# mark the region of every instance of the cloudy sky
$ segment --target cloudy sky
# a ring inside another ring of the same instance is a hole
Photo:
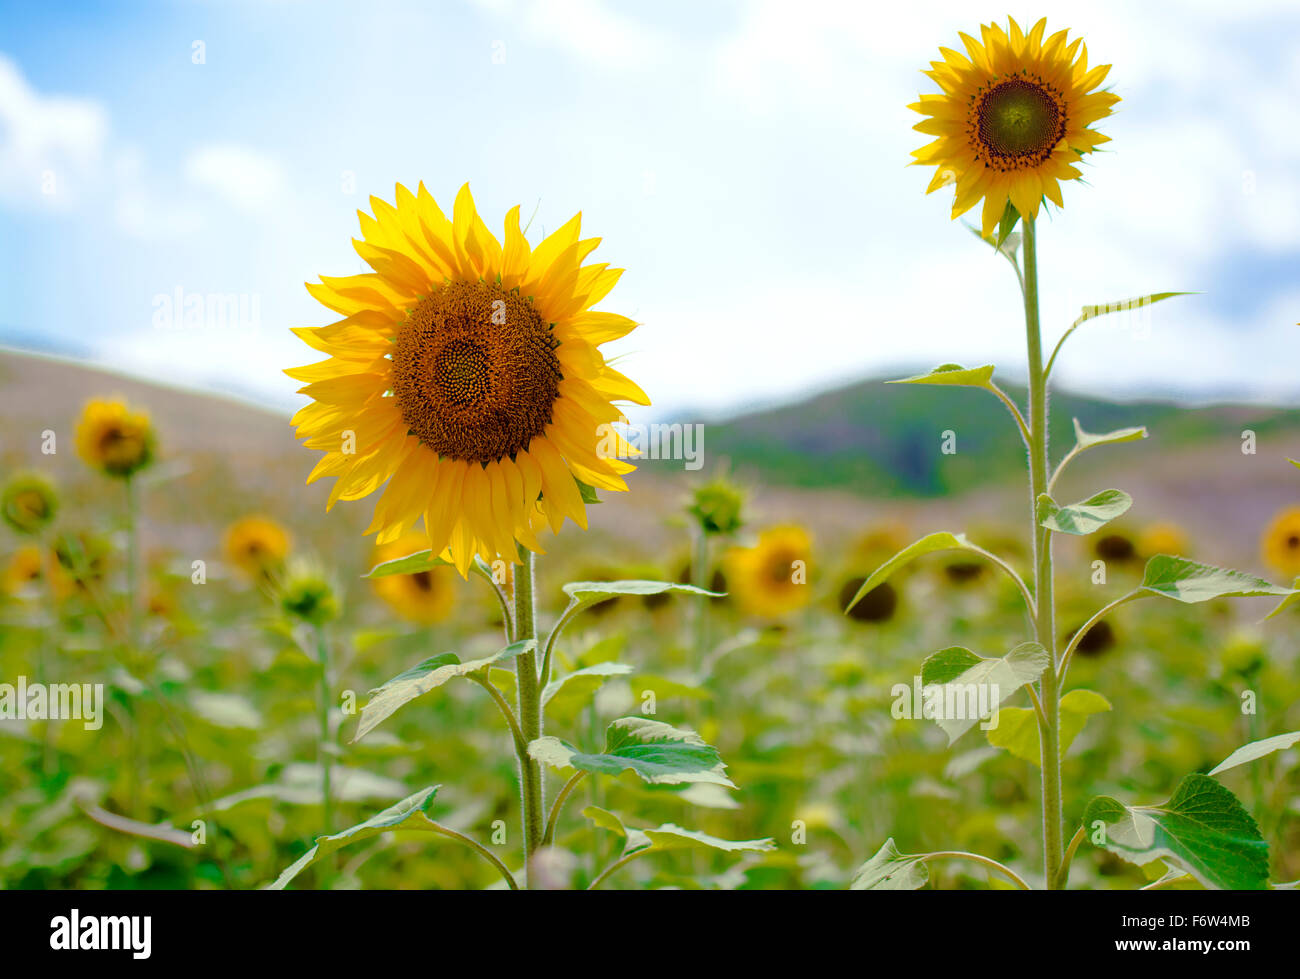
[[[303,289],[304,280],[362,270],[349,242],[370,193],[392,200],[394,182],[423,182],[446,204],[466,179],[492,226],[517,202],[543,232],[582,210],[585,230],[605,239],[595,257],[629,269],[606,305],[645,324],[618,348],[662,412],[723,412],[886,371],[950,361],[995,362],[1012,375],[1023,356],[1017,291],[1011,272],[948,215],[948,194],[923,195],[929,174],[905,163],[922,141],[906,105],[932,86],[918,71],[961,31],[1009,12],[959,3],[878,4],[805,0],[314,2],[36,4],[0,1],[0,343],[63,351],[151,377],[292,405],[295,385],[279,369],[316,359],[287,329],[331,320]],[[1114,138],[1040,229],[1044,323],[1051,342],[1085,304],[1165,290],[1201,290],[1150,310],[1139,320],[1100,321],[1073,339],[1057,380],[1071,387],[1120,397],[1162,393],[1300,401],[1300,5],[1291,0],[1060,4],[1043,0],[1017,16],[1079,31],[1123,102],[1102,128]],[[177,297],[236,295],[234,322],[166,326],[166,310]]]

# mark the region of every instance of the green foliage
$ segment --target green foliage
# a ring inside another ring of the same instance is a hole
[[[1251,817],[1230,791],[1208,776],[1194,774],[1185,776],[1168,802],[1158,806],[1130,807],[1104,795],[1091,800],[1083,815],[1085,832],[1102,831],[1102,846],[1126,860],[1142,866],[1162,859],[1195,876],[1205,886],[1218,889],[1261,889],[1266,887],[1269,867],[1268,846]]]
[[[1167,555],[1156,555],[1147,562],[1141,586],[1143,591],[1189,604],[1227,597],[1291,596],[1297,590],[1274,585],[1267,581],[1245,573],[1201,564],[1184,558]]]
[[[997,726],[985,731],[990,745],[1004,749],[1017,758],[1037,766],[1041,765],[1040,735],[1035,713],[1032,709],[1003,707],[1000,711]],[[1070,746],[1092,715],[1112,710],[1110,702],[1100,694],[1085,688],[1068,691],[1060,700],[1059,709],[1060,722],[1059,741],[1060,754],[1064,757]]]
[[[1045,493],[1038,497],[1036,514],[1039,525],[1055,532],[1081,536],[1094,532],[1128,511],[1133,501],[1129,495],[1119,490],[1109,488],[1079,503],[1061,506]]]
[[[894,841],[891,837],[858,871],[849,887],[855,890],[915,890],[925,886],[929,879],[929,870],[925,863],[925,855],[902,854],[898,850]]]
[[[597,774],[618,775],[625,771],[633,772],[648,783],[668,785],[703,782],[735,787],[725,773],[726,767],[716,749],[706,743],[694,732],[642,717],[625,717],[614,721],[607,730],[604,751],[594,754],[585,753],[555,737],[546,736],[529,744],[529,754],[542,763],[558,769],[573,768]]]

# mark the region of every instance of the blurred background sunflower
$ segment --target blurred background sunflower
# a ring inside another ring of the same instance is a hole
[[[374,590],[399,616],[409,621],[425,625],[447,620],[457,603],[457,574],[450,566],[437,566],[427,570],[409,574],[387,575],[373,579]],[[427,546],[427,539],[420,533],[408,533],[394,541],[377,546],[373,552],[372,563],[376,565],[420,551]]]
[[[152,461],[155,449],[155,435],[148,414],[140,410],[133,410],[121,399],[93,399],[86,404],[76,430],[76,444],[79,455],[91,467],[115,478],[127,478],[144,468]]]
[[[811,538],[806,529],[793,523],[771,527],[761,532],[754,547],[733,547],[726,556],[725,565],[727,586],[745,612],[761,617],[777,618],[802,608],[811,601],[812,593],[808,583],[808,572],[811,554]]]

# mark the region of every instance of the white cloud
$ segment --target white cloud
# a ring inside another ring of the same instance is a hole
[[[277,162],[264,154],[243,146],[223,144],[200,147],[191,153],[185,162],[185,176],[192,183],[215,193],[227,202],[246,212],[257,212],[272,202],[284,187],[283,170]]]
[[[512,26],[517,26],[548,44],[561,48],[587,61],[614,68],[638,68],[662,61],[667,53],[667,41],[661,33],[613,9],[601,0],[478,0],[479,5]]]
[[[22,207],[68,208],[95,180],[104,153],[108,129],[107,111],[95,100],[42,95],[33,89],[15,63],[0,55],[0,194],[6,202]]]

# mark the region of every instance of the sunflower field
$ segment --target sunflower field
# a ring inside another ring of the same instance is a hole
[[[1100,160],[1120,99],[1078,35],[1008,18],[937,49],[911,113],[929,192],[952,193],[951,219],[969,218],[968,260],[994,267],[1019,298],[1004,314],[1023,358],[994,367],[981,359],[890,378],[900,400],[931,392],[964,415],[923,442],[939,466],[980,424],[1016,441],[1010,471],[983,461],[928,498],[815,485],[818,447],[778,442],[771,427],[720,454],[692,423],[635,424],[652,402],[620,340],[657,341],[620,298],[621,275],[580,213],[542,234],[519,206],[493,212],[469,190],[400,183],[369,197],[352,244],[364,267],[307,283],[319,317],[291,326],[301,356],[280,365],[298,405],[294,415],[31,354],[4,352],[0,516],[0,888],[20,890],[817,890],[1293,890],[1300,875],[1300,447],[1289,408],[1273,428],[1238,422],[1196,441],[1272,466],[1238,514],[1212,517],[1187,501],[1214,476],[1149,451],[1164,423],[1068,417],[1048,393],[1073,340],[1108,320],[1200,301],[1182,290],[1087,306],[1061,330],[1041,314],[1039,281],[1064,250],[1072,209],[1110,206],[1079,178]],[[869,422],[885,448],[903,421]]]

